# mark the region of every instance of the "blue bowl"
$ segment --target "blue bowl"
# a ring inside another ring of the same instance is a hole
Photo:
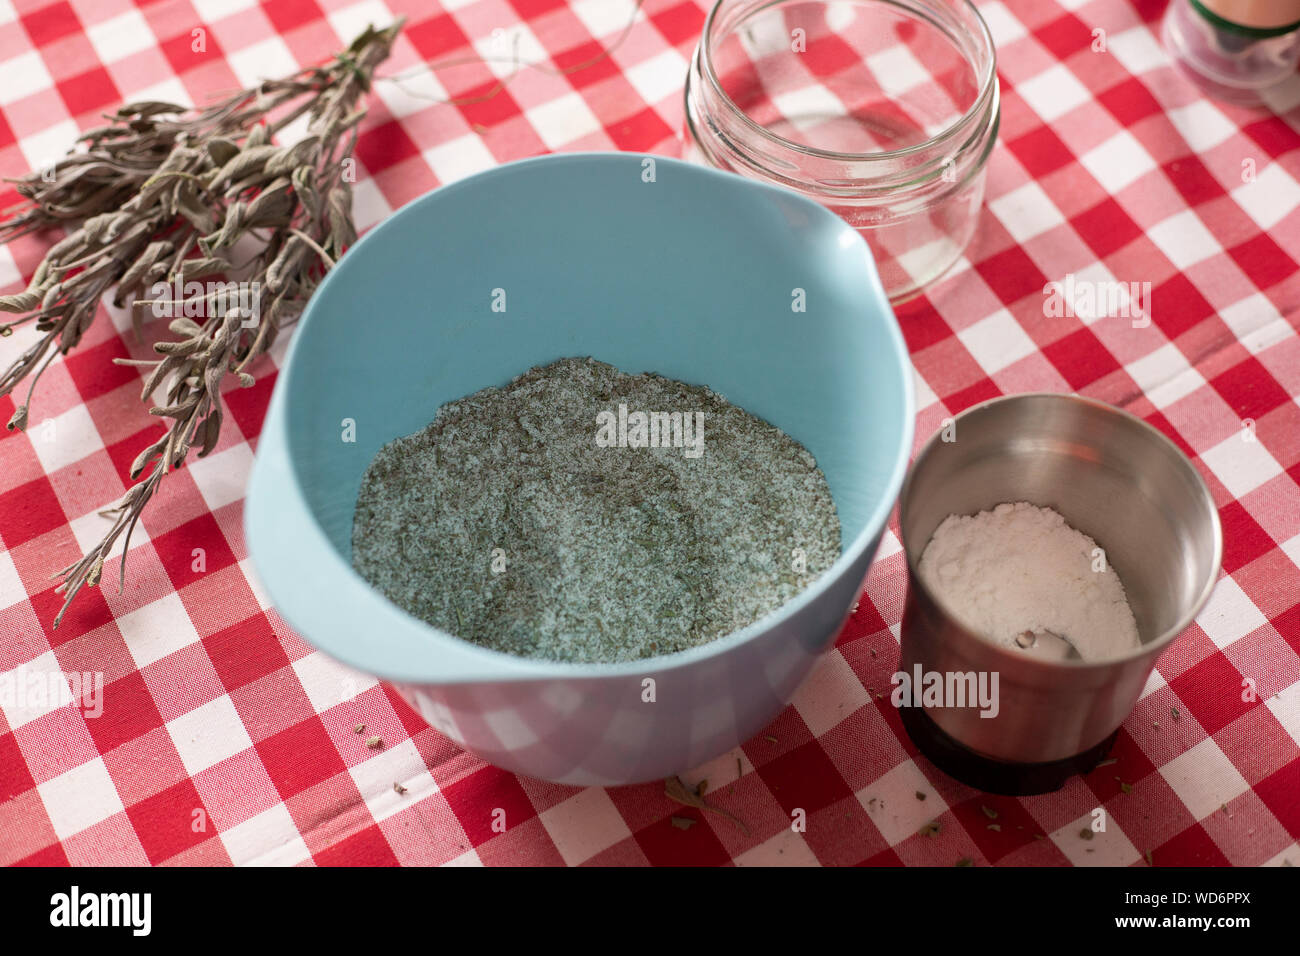
[[[261,435],[245,511],[250,551],[261,579],[281,615],[317,648],[353,667],[390,681],[437,730],[492,763],[512,771],[569,784],[618,784],[660,778],[703,763],[753,736],[779,712],[843,624],[858,594],[903,479],[914,432],[910,360],[866,245],[856,232],[822,206],[782,190],[676,161],[613,153],[549,156],[503,166],[444,187],[411,203],[366,235],[326,277],[299,323]],[[688,651],[622,664],[590,665],[517,658],[465,642],[406,613],[368,585],[349,565],[354,504],[364,471],[382,444],[426,426],[440,405],[559,358],[589,355],[631,373],[649,371],[710,388],[795,437],[815,456],[829,483],[842,527],[842,557],[793,600],[741,631]]]

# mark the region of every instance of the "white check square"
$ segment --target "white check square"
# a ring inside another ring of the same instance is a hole
[[[1273,346],[1296,335],[1295,331],[1284,319],[1276,318],[1268,325],[1252,332],[1242,338],[1240,343],[1253,355],[1257,355],[1267,350]]]
[[[1257,292],[1221,310],[1219,316],[1239,340],[1268,326],[1279,319],[1281,315],[1277,308],[1265,295]]]
[[[1296,742],[1300,745],[1300,683],[1292,685],[1265,701],[1266,706],[1279,723]]]
[[[348,44],[370,26],[381,28],[391,24],[396,18],[382,0],[363,0],[350,6],[327,12],[326,17],[342,44]]]
[[[564,860],[570,866],[578,865],[630,836],[631,832],[604,788],[590,787],[542,813],[540,819]]]
[[[1157,669],[1153,669],[1146,682],[1138,698],[1143,699],[1149,695],[1167,686],[1167,682]]]
[[[1206,384],[1203,376],[1191,366],[1176,345],[1168,343],[1143,357],[1128,364],[1126,370],[1155,406],[1163,410]]]
[[[1064,65],[1058,64],[1017,86],[1017,92],[1044,121],[1050,123],[1090,100],[1092,96],[1087,89]]]
[[[1160,222],[1148,230],[1148,236],[1177,269],[1184,270],[1222,251],[1222,246],[1204,225],[1197,214],[1192,209],[1186,209]]]
[[[1249,786],[1241,774],[1223,752],[1213,738],[1207,737],[1160,768],[1160,773],[1198,821],[1219,810],[1222,806],[1248,790]]]
[[[241,442],[222,451],[202,458],[193,458],[188,465],[191,474],[209,510],[215,511],[244,497],[247,481],[253,462],[253,451],[247,443]]]
[[[937,395],[919,372],[913,369],[913,383],[915,399],[915,405],[918,412],[925,410],[932,404],[938,401]]]
[[[1225,575],[1216,585],[1210,599],[1197,617],[1196,622],[1218,648],[1223,649],[1268,623],[1267,619],[1231,576]]]
[[[7,608],[27,599],[27,593],[12,557],[11,551],[0,551],[0,609]],[[10,730],[14,725],[10,721]]]
[[[96,52],[97,57],[105,64],[119,61],[141,51],[153,48],[157,42],[144,17],[136,10],[132,10],[87,28],[86,34]]]
[[[1129,131],[1123,130],[1079,158],[1080,162],[1112,197],[1157,167],[1147,151]]]
[[[407,740],[390,747],[386,747],[360,763],[350,768],[349,772],[370,813],[377,822],[389,818],[423,798],[438,792],[438,787],[411,740]],[[395,783],[406,788],[405,792],[398,793]]]
[[[993,374],[1036,352],[1036,345],[1007,309],[1001,309],[957,333],[959,339],[987,374]]]
[[[746,23],[745,29],[738,31],[739,42],[746,56],[754,63],[758,63],[770,54],[789,51],[792,39],[784,24],[784,18],[779,16],[753,17],[753,23]],[[846,5],[832,4],[828,6],[828,26],[834,11],[843,9]],[[851,16],[851,11],[845,16]]]
[[[1044,293],[1044,314],[1055,319],[1058,310],[1077,319],[1089,326],[1106,317],[1139,315],[1139,309],[1149,310],[1149,302],[1135,302],[1131,293],[1135,288],[1131,283],[1119,281],[1102,262],[1097,261],[1078,271],[1051,281]],[[1136,289],[1140,299],[1142,290],[1140,284]],[[1053,296],[1061,301],[1052,301]]]
[[[1300,567],[1300,534],[1298,534],[1280,545],[1281,549],[1299,569]],[[1300,684],[1296,684],[1296,688],[1300,689]]]
[[[399,119],[434,108],[448,98],[448,92],[428,67],[413,67],[402,71],[392,81],[375,83],[373,87],[374,94],[382,100],[389,113],[395,118]]]
[[[224,695],[168,722],[166,727],[187,773],[192,777],[253,745],[241,718],[229,696]]]
[[[1244,183],[1232,191],[1231,196],[1262,230],[1268,231],[1289,216],[1300,202],[1300,185],[1279,163],[1270,163],[1258,172],[1253,182]]]
[[[38,657],[11,670],[0,672],[0,709],[11,732],[56,710],[72,700],[70,690],[58,660],[52,651],[48,651]]]
[[[18,267],[8,246],[0,246],[0,289],[15,284],[22,283],[23,277],[21,271]],[[20,288],[13,291],[21,291]]]
[[[808,129],[824,122],[830,117],[844,116],[847,112],[842,101],[823,85],[814,82],[795,90],[786,91],[773,96],[773,103],[781,115],[798,128]]]
[[[29,167],[34,170],[52,167],[65,156],[68,145],[80,135],[80,129],[72,119],[65,119],[54,123],[40,132],[22,138],[19,142],[20,149]],[[0,75],[3,75],[4,66],[0,66]],[[0,83],[0,89],[4,88],[4,83]]]
[[[475,50],[495,76],[502,79],[510,76],[518,70],[521,64],[544,63],[548,60],[549,54],[524,22],[516,22],[509,25],[492,28],[490,34],[474,42]]]
[[[575,91],[544,104],[527,110],[526,117],[548,148],[555,149],[601,130],[601,124],[581,95]]]
[[[645,102],[652,105],[679,94],[681,87],[681,78],[686,75],[688,65],[685,59],[672,47],[655,56],[635,65],[624,71],[624,76]]]
[[[154,100],[173,104],[189,108],[194,106],[193,100],[180,80],[175,76],[144,87],[123,87],[124,98],[136,101],[149,101]],[[129,322],[124,328],[130,328]]]
[[[365,178],[356,183],[353,188],[353,216],[358,232],[362,232],[385,219],[392,213],[392,208],[373,178]]]
[[[791,702],[815,737],[820,737],[871,701],[871,697],[840,652],[834,651],[824,656],[814,667],[809,676],[800,686]]]
[[[353,670],[319,651],[314,651],[291,664],[305,692],[318,715],[353,698],[379,683],[374,677]]]
[[[121,798],[102,758],[97,757],[37,786],[37,790],[46,809],[56,836],[62,840],[104,821],[124,809]]]
[[[991,201],[987,205],[1016,242],[1021,244],[1064,223],[1065,219],[1052,201],[1036,182],[1031,181]]]
[[[992,35],[999,52],[1005,47],[1027,35],[1027,30],[1000,0],[994,0],[980,5],[980,12]]]
[[[634,0],[579,0],[571,6],[572,12],[583,24],[593,37],[599,38],[622,31],[632,18],[634,8],[638,21],[644,17]]]
[[[1237,131],[1237,127],[1216,107],[1207,99],[1196,99],[1186,106],[1169,110],[1166,115],[1193,151],[1198,154],[1209,151],[1231,137]]]
[[[1090,812],[1079,817],[1050,834],[1050,839],[1074,866],[1129,866],[1141,859],[1141,854],[1114,820],[1108,817],[1097,818]],[[1106,828],[1101,831],[1093,830],[1093,819],[1105,820]],[[1086,838],[1082,834],[1086,832],[1092,835]]]
[[[161,598],[118,618],[117,625],[138,670],[197,642],[199,636],[183,603],[174,591]]]
[[[59,415],[39,420],[29,420],[27,431],[35,453],[46,473],[51,474],[105,447],[85,404],[77,404]]]
[[[33,94],[53,87],[54,83],[38,51],[31,51],[0,63],[0,73],[4,78],[4,82],[0,84],[0,105],[7,106]]]
[[[479,137],[473,134],[467,134],[424,151],[423,156],[441,183],[446,184],[495,166],[497,161]]]
[[[1107,52],[1112,55],[1132,74],[1138,75],[1167,64],[1169,60],[1159,43],[1147,27],[1140,25],[1109,37],[1107,41]]]
[[[931,277],[934,263],[938,261],[954,261],[953,265],[943,274],[945,280],[950,281],[966,268],[967,260],[959,256],[960,248],[950,236],[944,235],[918,246],[914,246],[895,256],[896,263],[912,278],[917,281]]]
[[[193,8],[203,22],[212,23],[229,16],[257,6],[257,0],[192,0]]]
[[[868,68],[885,92],[895,96],[901,95],[923,84],[932,82],[930,71],[920,63],[905,45],[898,44],[890,47],[879,53],[867,56],[865,61]]]
[[[1250,434],[1244,427],[1199,456],[1233,495],[1239,499],[1283,471],[1282,467],[1271,455],[1260,441],[1250,439]]]
[[[101,542],[113,519],[101,514],[95,510],[70,521],[69,526],[82,554],[87,553]],[[151,540],[142,522],[137,522],[131,533],[130,546],[132,551]],[[125,532],[115,544],[113,554],[119,556],[125,541]],[[106,571],[105,578],[109,576]]]
[[[880,832],[891,846],[896,846],[914,835],[924,824],[941,816],[949,807],[912,760],[904,760],[873,783],[857,792],[856,797]],[[896,796],[886,804],[878,798],[883,794]],[[922,800],[915,797],[919,793],[925,794],[926,799]]]
[[[291,866],[309,859],[311,854],[286,806],[280,803],[219,834],[233,865],[272,866]]]
[[[473,846],[458,856],[441,865],[444,867],[483,867],[484,865],[481,858]]]
[[[736,866],[783,867],[817,867],[821,865],[801,834],[788,827],[782,827],[774,836],[735,857],[734,862]]]
[[[285,42],[277,34],[227,56],[227,63],[241,84],[247,87],[257,86],[265,79],[274,78],[295,72],[299,65]]]

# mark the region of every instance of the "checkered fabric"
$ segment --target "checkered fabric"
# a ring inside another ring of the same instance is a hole
[[[43,375],[27,433],[0,432],[0,671],[0,862],[36,864],[250,863],[277,864],[936,864],[1258,864],[1300,860],[1300,75],[1254,111],[1207,101],[1170,63],[1157,40],[1163,0],[989,0],[979,3],[1001,50],[1002,124],[978,234],[955,270],[898,316],[917,369],[918,443],[960,409],[999,394],[1032,390],[1078,392],[1129,409],[1175,440],[1208,479],[1226,532],[1225,572],[1209,605],[1160,662],[1107,765],[1049,795],[1017,799],[983,795],[945,777],[915,752],[885,692],[896,666],[906,567],[892,524],[852,621],[786,710],[759,736],[683,778],[709,781],[710,799],[742,818],[749,828],[669,802],[662,785],[577,789],[514,777],[463,753],[417,718],[392,689],[315,653],[270,607],[249,565],[241,522],[243,490],[285,342],[255,367],[256,385],[227,392],[229,414],[217,452],[168,476],[132,540],[125,594],[116,593],[117,557],[53,631],[60,600],[50,576],[100,538],[104,509],[126,489],[129,462],[161,429],[139,402],[139,370],[109,360],[152,354],[107,307],[82,344]],[[0,172],[11,177],[52,160],[103,111],[128,98],[199,102],[207,95],[322,60],[366,25],[410,17],[386,72],[406,79],[377,83],[358,146],[357,218],[364,229],[430,188],[499,163],[552,150],[680,151],[681,86],[704,16],[703,0],[647,0],[622,46],[599,60],[632,11],[628,0],[134,0],[0,0]],[[1077,282],[1150,282],[1149,327],[1088,313],[1046,315],[1044,286],[1072,274]],[[18,290],[52,240],[42,236],[0,249],[0,289]],[[102,713],[65,702],[83,673],[103,674]],[[31,332],[0,340],[0,361],[10,362]],[[1107,810],[1107,831],[1081,839],[1095,807]],[[512,57],[542,65],[510,77]]]

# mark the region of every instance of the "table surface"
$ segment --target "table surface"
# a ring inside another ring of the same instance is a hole
[[[892,523],[854,616],[791,703],[758,737],[683,778],[708,780],[713,801],[744,819],[750,831],[669,801],[661,784],[586,790],[515,777],[468,755],[424,724],[390,688],[315,653],[272,610],[250,567],[242,526],[242,494],[287,337],[255,366],[256,385],[226,392],[229,413],[217,452],[168,476],[133,538],[125,594],[108,585],[81,595],[57,632],[49,626],[61,602],[49,577],[102,535],[100,511],[125,492],[129,462],[159,429],[139,400],[140,374],[110,359],[151,354],[120,313],[104,308],[80,347],[45,372],[27,433],[0,432],[0,669],[12,692],[0,701],[0,863],[57,864],[658,864],[1091,864],[1132,865],[1300,863],[1300,277],[1300,74],[1253,111],[1207,101],[1168,61],[1158,41],[1163,0],[991,0],[979,4],[999,45],[1003,117],[978,233],[957,268],[898,316],[917,370],[918,444],[960,409],[998,394],[1037,390],[1079,393],[1124,407],[1154,425],[1192,456],[1219,506],[1225,537],[1224,574],[1207,608],[1163,657],[1114,747],[1115,762],[1048,795],[1018,799],[985,795],[950,780],[917,755],[888,699],[907,575]],[[558,149],[680,153],[681,84],[704,17],[703,0],[648,0],[614,53],[575,71],[617,40],[632,10],[628,0],[292,0],[0,1],[0,174],[14,177],[55,157],[102,112],[129,98],[202,103],[208,95],[323,60],[370,22],[410,17],[385,73],[410,72],[404,83],[377,82],[359,143],[355,211],[362,229],[435,186],[499,163]],[[1044,285],[1070,274],[1083,281],[1150,282],[1151,326],[1136,330],[1128,319],[1045,315]],[[103,673],[101,715],[13,691],[19,676]],[[51,240],[30,238],[0,250],[0,289],[19,290]],[[531,63],[488,98],[510,63],[473,61],[497,49]],[[1082,839],[1096,806],[1106,809],[1107,830]],[[353,731],[359,722],[385,742],[376,752]],[[420,63],[450,58],[461,63],[431,72]],[[25,338],[0,343],[7,364]],[[806,810],[806,831],[791,827],[793,809]],[[104,582],[117,581],[116,555],[104,567]]]

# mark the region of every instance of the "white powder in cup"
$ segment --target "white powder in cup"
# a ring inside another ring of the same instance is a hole
[[[1027,650],[1049,656],[1058,645],[1050,635],[1066,638],[1084,660],[1097,660],[1121,655],[1139,646],[1140,638],[1119,575],[1102,559],[1095,540],[1069,526],[1058,512],[1023,502],[1001,504],[973,516],[950,515],[937,529],[920,558],[919,575],[931,592],[963,626],[1009,647],[1024,647],[1026,630],[1048,637]]]

